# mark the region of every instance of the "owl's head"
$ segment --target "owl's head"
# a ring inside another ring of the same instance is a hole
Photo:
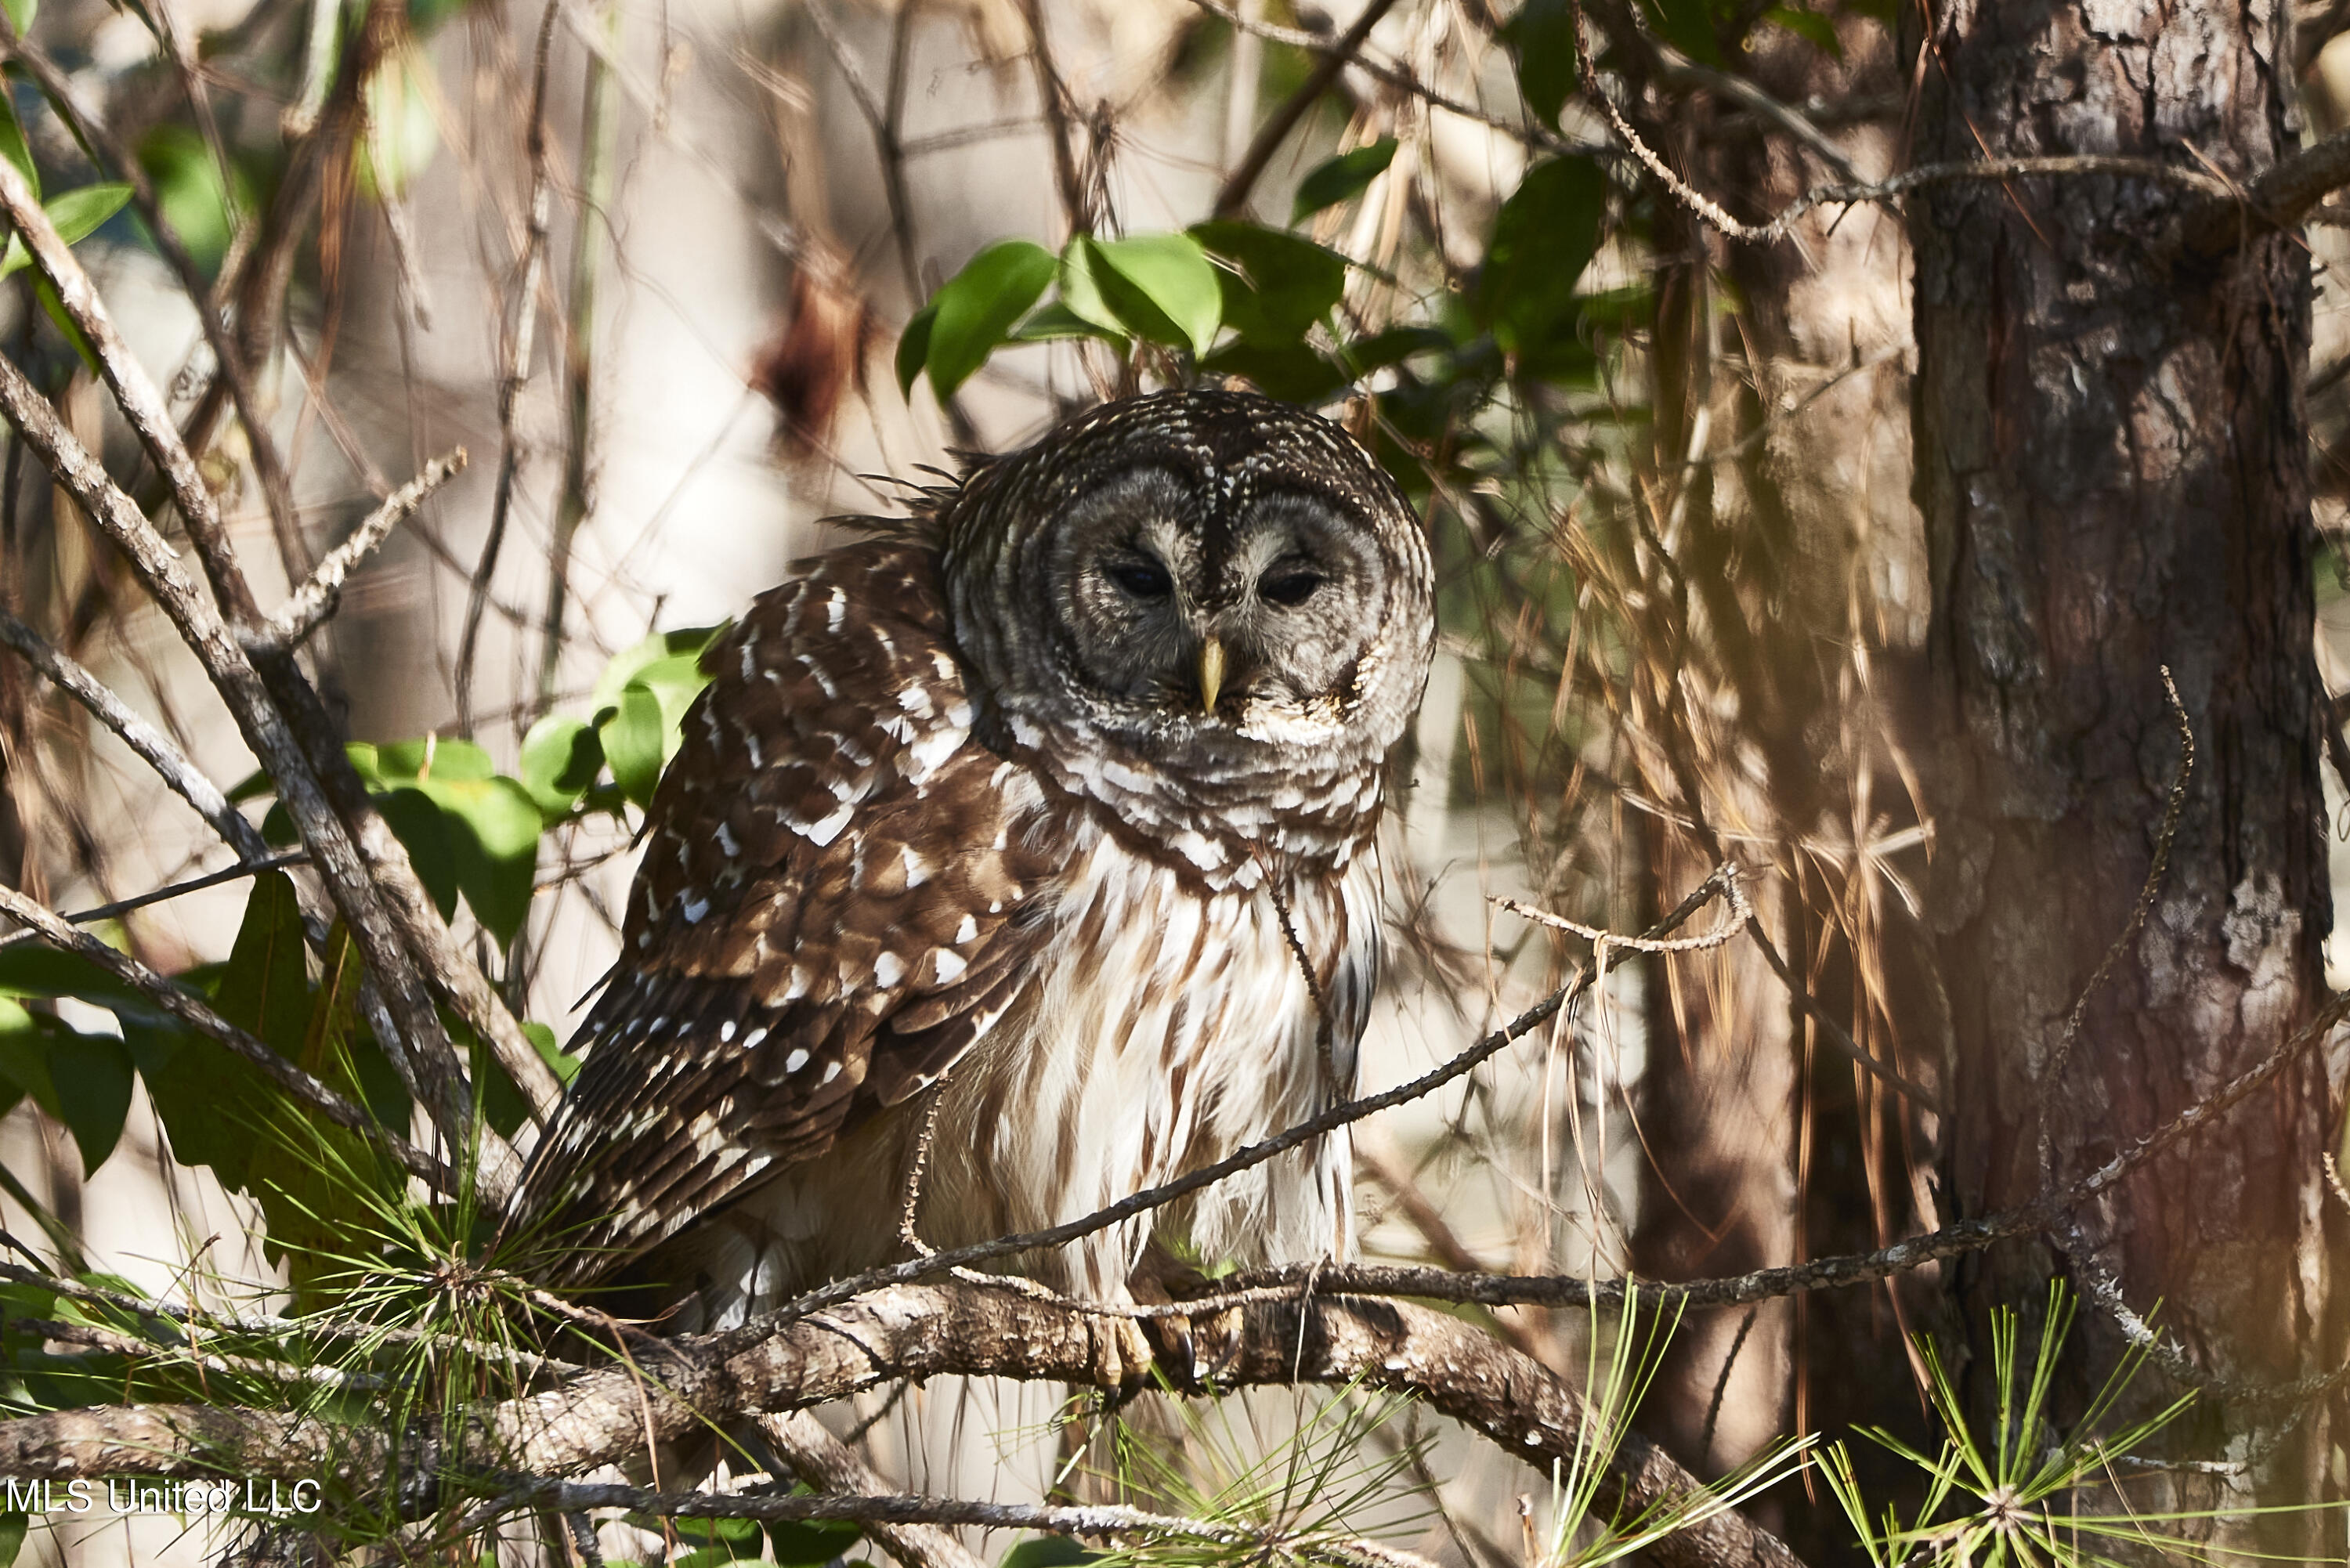
[[[1391,481],[1340,429],[1315,415],[1251,394],[1191,389],[1105,404],[974,472],[943,512],[945,582],[954,635],[983,704],[1008,741],[1055,764],[1071,783],[1121,810],[1189,820],[1206,811],[1224,824],[1254,796],[1305,794],[1347,815],[1348,791],[1375,810],[1377,769],[1417,709],[1433,646],[1432,570],[1421,530]]]

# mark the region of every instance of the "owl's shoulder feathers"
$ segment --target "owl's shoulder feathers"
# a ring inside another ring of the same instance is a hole
[[[837,549],[757,601],[708,659],[712,681],[684,719],[682,748],[656,791],[616,971],[577,1037],[588,1063],[533,1168],[525,1205],[557,1202],[589,1245],[623,1257],[653,1245],[778,1162],[817,1156],[859,1117],[917,1094],[974,1044],[1017,998],[1041,933],[1035,902],[1066,856],[1034,776],[972,742],[972,707],[948,642],[931,553],[912,541],[875,539]]]

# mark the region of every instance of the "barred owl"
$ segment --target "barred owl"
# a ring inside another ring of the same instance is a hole
[[[902,1255],[898,1220],[916,1128],[936,1117],[917,1229],[929,1244],[950,1246],[1068,1220],[1277,1132],[1347,1096],[1380,961],[1378,826],[1385,761],[1420,700],[1433,639],[1431,566],[1420,531],[1391,482],[1333,424],[1256,396],[1193,389],[1112,402],[1069,421],[1024,451],[976,463],[908,524],[830,552],[762,597],[705,659],[712,682],[683,722],[684,745],[654,796],[618,964],[579,1034],[587,1063],[526,1175],[523,1211],[554,1215],[585,1251],[567,1284],[624,1268],[675,1288],[685,1323],[719,1327],[799,1290]],[[1212,1258],[1278,1262],[1345,1255],[1350,1241],[1349,1152],[1344,1131],[1023,1266],[1060,1289],[1120,1301],[1154,1229]]]

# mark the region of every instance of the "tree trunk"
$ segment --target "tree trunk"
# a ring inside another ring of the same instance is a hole
[[[2330,910],[2320,789],[2304,397],[2311,296],[2307,253],[2295,235],[2267,234],[2211,262],[2164,248],[2178,192],[2149,180],[2070,178],[1947,185],[1915,200],[1916,483],[1930,556],[1929,793],[1936,836],[1930,904],[1955,1036],[1945,1173],[1955,1207],[1972,1216],[2026,1201],[2174,1115],[2262,1053],[2314,1010]],[[2328,1370],[2341,1360],[2341,1312],[2332,1297],[2320,1165],[2328,1130],[2325,1072],[2314,1057],[2210,1134],[2153,1163],[2100,1208],[2080,1213],[2064,1251],[2020,1246],[1960,1270],[1960,1295],[1978,1335],[1989,1307],[2019,1307],[2031,1326],[2052,1272],[2085,1287],[2103,1273],[2210,1378],[2268,1385]],[[2156,158],[2247,182],[2296,147],[2284,8],[1950,2],[1933,10],[1914,161],[2090,153]],[[2222,1435],[2251,1435],[2262,1501],[2327,1496],[2337,1407],[2316,1410],[2259,1458],[2289,1413],[2208,1389],[2167,1441],[2173,1456],[2224,1459]],[[2163,885],[2140,925],[2131,916],[2153,865],[2179,749],[2160,676],[2168,665],[2192,724],[2199,757]],[[2071,1408],[2112,1366],[2122,1343],[2114,1317],[2088,1305],[2067,1356]],[[2340,1556],[2342,1532],[2329,1512],[2275,1522],[2266,1543]],[[1981,1413],[1993,1392],[1979,1337],[1968,1392]],[[2176,1393],[2147,1371],[2136,1407]],[[2067,1017],[2086,992],[2085,1015],[2068,1051]]]

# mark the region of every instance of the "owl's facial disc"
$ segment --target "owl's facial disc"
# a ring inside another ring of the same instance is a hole
[[[1072,675],[1129,722],[1150,730],[1219,727],[1265,739],[1287,739],[1297,723],[1336,722],[1347,700],[1356,662],[1385,597],[1384,565],[1365,530],[1328,499],[1301,489],[1250,496],[1229,516],[1201,508],[1198,489],[1162,471],[1128,475],[1076,503],[1061,522],[1052,571]]]

